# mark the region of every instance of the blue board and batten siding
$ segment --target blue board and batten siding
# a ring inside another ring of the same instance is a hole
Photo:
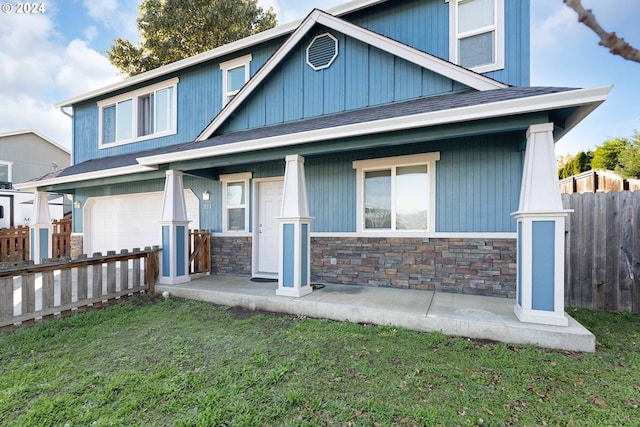
[[[304,160],[310,216],[315,217],[311,224],[311,232],[356,232],[356,173],[352,161],[439,151],[441,160],[437,162],[436,191],[436,232],[516,232],[516,223],[511,215],[518,207],[523,160],[522,142],[523,132],[513,132],[486,137],[473,137],[390,147],[330,155],[310,156]],[[200,228],[222,232],[222,186],[219,180],[201,178],[185,175],[183,184],[201,199],[203,191],[210,191],[211,201],[200,201]],[[163,178],[155,180],[79,189],[75,197],[83,202],[89,197],[162,191],[164,184]],[[215,168],[218,174],[252,172],[254,179],[284,176],[284,155],[283,160]],[[74,218],[74,232],[81,232],[82,220],[80,216]],[[75,210],[79,216],[81,210]]]
[[[353,23],[444,59],[449,59],[449,4],[443,0],[407,0],[403,1],[387,2],[377,7],[353,14],[345,18]],[[486,76],[514,86],[528,86],[530,82],[530,34],[529,30],[530,14],[530,0],[505,0],[505,69],[486,73]]]
[[[222,109],[221,82],[223,78],[218,63],[252,53],[251,74],[255,74],[284,41],[283,37],[255,46],[251,49],[194,66],[170,75],[74,105],[74,141],[73,160],[75,164],[92,159],[148,150],[192,141]],[[463,86],[337,32],[330,31],[339,41],[339,54],[334,64],[326,70],[314,71],[305,64],[305,51],[310,37],[295,48],[237,112],[234,118],[221,130],[225,132],[274,124],[423,96],[438,94],[463,89]],[[170,79],[174,77],[180,78],[177,89],[177,134],[103,149],[98,149],[99,117],[98,101]],[[449,4],[441,0],[411,0],[400,2],[387,2],[350,15],[343,18],[358,25],[445,59],[449,57]],[[524,86],[529,84],[529,27],[520,23],[529,23],[529,0],[505,0],[505,68],[485,75],[511,85]],[[321,33],[324,29],[316,29],[310,36]]]
[[[144,151],[193,141],[222,108],[222,73],[218,64],[238,56],[234,55],[192,67],[175,74],[169,75],[86,102],[74,105],[73,138],[74,138],[73,163],[77,164],[88,160]],[[102,100],[133,91],[174,78],[178,76],[177,95],[177,134],[100,149],[98,145],[99,137],[99,110],[97,103]],[[279,46],[278,41],[272,41],[257,48],[252,52],[251,73],[255,73]],[[250,52],[242,52],[239,57]]]
[[[489,137],[458,139],[437,143],[419,144],[324,157],[305,159],[305,169],[310,215],[314,217],[311,227],[312,232],[356,232],[356,173],[351,163],[358,160],[440,151],[440,159],[437,163],[436,192],[436,232],[516,232],[516,223],[511,213],[517,211],[523,162],[523,153],[520,149],[521,136],[517,132]]]
[[[274,70],[263,85],[253,92],[249,100],[241,107],[219,132],[228,133],[263,126],[267,126],[399,101],[451,92],[464,87],[430,71],[367,44],[332,31],[332,35],[338,39],[338,57],[328,69],[316,71],[306,64],[305,54],[308,40],[294,49],[278,68]]]

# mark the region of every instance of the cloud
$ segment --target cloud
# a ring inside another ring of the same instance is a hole
[[[126,0],[122,1],[114,0],[83,0],[83,4],[86,9],[89,16],[104,25],[107,29],[111,30],[120,37],[127,39],[133,42],[137,41],[139,38],[136,21],[138,15],[137,2]]]
[[[118,79],[116,69],[101,55],[87,46],[87,42],[75,39],[66,45],[62,36],[56,32],[54,22],[50,19],[53,14],[25,15],[0,14],[0,64],[0,133],[31,129],[36,130],[64,146],[69,148],[71,144],[71,121],[58,110],[53,107],[54,103],[110,83]]]
[[[585,39],[587,35],[577,20],[577,14],[563,3],[556,0],[536,0],[536,4],[532,8],[532,18],[531,27],[532,49],[540,51],[557,51],[559,47],[569,44],[573,45]]]
[[[55,76],[55,82],[57,87],[61,90],[70,94],[80,94],[100,87],[105,86],[118,80],[116,76],[118,72],[117,68],[110,64],[107,58],[103,56],[94,50],[90,49],[85,41],[75,39],[69,44],[64,51],[63,56],[63,64],[57,72]]]

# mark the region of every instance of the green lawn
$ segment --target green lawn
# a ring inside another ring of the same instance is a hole
[[[175,425],[180,426],[253,426],[270,425],[315,426],[508,425],[615,426],[640,424],[640,317],[628,313],[608,314],[582,310],[569,313],[595,333],[599,344],[596,354],[544,350],[529,346],[482,342],[379,326],[354,324],[270,314],[259,314],[198,302],[178,300],[158,301],[146,298],[0,336],[0,425],[49,426]]]

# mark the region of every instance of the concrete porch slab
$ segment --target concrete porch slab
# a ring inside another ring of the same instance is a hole
[[[402,289],[343,285],[328,285],[300,298],[296,298],[276,295],[277,284],[252,282],[246,277],[216,276],[200,276],[188,283],[176,285],[156,285],[156,292],[168,291],[174,297],[206,301],[221,305],[333,320],[396,326],[423,332],[440,331],[446,335],[459,336],[518,344],[532,344],[547,348],[587,352],[595,352],[595,336],[569,316],[569,327],[541,325],[519,322],[513,311],[514,301],[509,299]]]

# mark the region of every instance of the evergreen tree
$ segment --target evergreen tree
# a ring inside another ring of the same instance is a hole
[[[619,153],[618,160],[618,164],[615,169],[623,178],[640,178],[640,133],[636,130],[630,144]]]

